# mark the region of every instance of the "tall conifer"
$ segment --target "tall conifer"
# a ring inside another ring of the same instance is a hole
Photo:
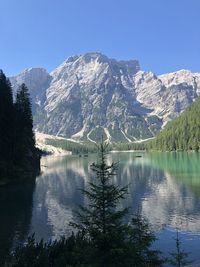
[[[147,266],[152,267],[162,266],[163,261],[161,260],[159,251],[153,250],[150,248],[155,238],[146,221],[140,216],[133,217],[131,224],[126,224],[124,220],[128,212],[128,208],[119,208],[120,201],[126,197],[127,191],[127,187],[121,187],[113,184],[112,178],[116,173],[117,163],[107,164],[106,156],[107,144],[102,142],[99,147],[99,158],[98,162],[91,165],[91,168],[95,175],[87,190],[83,190],[83,194],[87,197],[88,202],[89,202],[87,206],[80,206],[80,210],[77,212],[78,222],[71,225],[75,226],[91,246],[88,257],[88,261],[92,266],[105,267],[115,267],[113,266],[124,267],[136,266],[145,267]]]
[[[33,121],[31,108],[30,97],[28,90],[28,89],[25,84],[22,84],[19,88],[17,92],[15,106],[15,155],[16,155],[15,159],[16,161],[21,160],[19,161],[24,163],[23,164],[27,165],[27,159],[29,160],[34,156],[35,152],[35,141],[33,129]]]
[[[9,162],[12,161],[12,157],[13,141],[13,126],[14,128],[13,121],[13,103],[12,88],[9,80],[7,79],[2,70],[0,70],[0,161],[5,161]]]

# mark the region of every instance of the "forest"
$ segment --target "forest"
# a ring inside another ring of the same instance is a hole
[[[148,146],[150,150],[171,151],[187,151],[191,150],[195,151],[199,151],[200,147],[200,98],[199,98],[191,105],[176,119],[168,123],[164,129],[159,133],[155,139],[149,142]]]
[[[84,141],[80,142],[80,143],[67,140],[45,139],[47,140],[45,141],[47,145],[51,145],[72,152],[72,154],[79,154],[79,155],[91,153],[97,153],[98,149],[97,143],[95,143],[88,141]],[[123,142],[115,142],[109,144],[109,151],[119,151],[142,150],[146,150],[147,148],[147,142],[136,143],[132,142],[133,143]]]
[[[1,184],[9,180],[17,179],[23,177],[28,174],[39,172],[40,166],[40,158],[41,154],[39,150],[35,147],[35,139],[33,129],[33,120],[32,115],[30,98],[29,94],[28,89],[24,83],[19,87],[15,96],[13,98],[12,85],[1,69],[0,74],[0,153],[0,178]]]

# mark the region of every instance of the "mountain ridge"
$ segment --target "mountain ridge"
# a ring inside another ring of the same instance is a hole
[[[159,75],[149,72],[141,71],[138,60],[119,60],[111,59],[101,53],[95,52],[70,57],[50,73],[46,72],[42,68],[40,73],[33,74],[33,69],[29,69],[15,77],[11,77],[11,82],[15,90],[19,82],[25,82],[30,89],[31,94],[35,108],[35,128],[40,132],[82,140],[88,140],[97,141],[102,133],[109,142],[121,141],[125,141],[129,142],[141,139],[150,138],[159,132],[167,123],[180,115],[200,94],[200,73],[193,73],[188,70],[181,70],[176,72]]]

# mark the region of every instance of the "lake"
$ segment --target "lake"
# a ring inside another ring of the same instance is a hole
[[[149,221],[158,239],[154,245],[157,248],[167,255],[175,249],[175,240],[176,230],[178,227],[183,247],[187,252],[191,252],[190,257],[196,262],[200,262],[200,255],[199,251],[200,243],[200,154],[196,153],[147,153],[117,152],[108,154],[108,162],[119,162],[117,174],[113,179],[113,183],[123,186],[128,185],[128,192],[127,199],[121,202],[119,206],[126,207],[130,207],[130,215],[139,210]],[[0,188],[0,255],[4,254],[13,246],[20,242],[23,242],[30,234],[34,233],[37,240],[44,238],[45,240],[54,239],[70,233],[69,222],[74,220],[75,211],[78,204],[84,204],[86,200],[79,190],[81,188],[87,188],[88,181],[94,177],[90,169],[90,164],[96,160],[96,155],[91,154],[87,157],[70,156],[60,157],[47,156],[42,158],[42,174],[36,180],[25,185],[14,185]]]

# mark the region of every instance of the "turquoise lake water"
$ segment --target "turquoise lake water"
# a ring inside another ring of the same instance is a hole
[[[127,199],[119,204],[124,207],[130,207],[130,218],[132,214],[139,210],[149,221],[158,239],[154,246],[162,251],[165,256],[172,252],[175,247],[174,238],[178,227],[183,247],[187,252],[191,252],[190,257],[196,262],[200,262],[200,255],[199,251],[200,243],[200,154],[196,153],[143,153],[121,152],[119,153],[110,153],[108,156],[108,162],[119,162],[118,169],[116,177],[113,177],[113,182],[121,186],[128,185],[128,192]],[[74,218],[74,212],[77,208],[77,204],[85,204],[86,200],[80,192],[79,188],[86,188],[89,180],[94,178],[94,176],[90,169],[90,164],[96,160],[96,155],[90,155],[86,157],[71,156],[59,157],[50,156],[42,158],[42,174],[36,178],[36,181],[23,186],[19,185],[8,186],[0,189],[0,254],[4,253],[14,245],[25,240],[33,232],[38,240],[42,238],[46,240],[58,238],[63,235],[69,234],[71,230],[68,225]]]

